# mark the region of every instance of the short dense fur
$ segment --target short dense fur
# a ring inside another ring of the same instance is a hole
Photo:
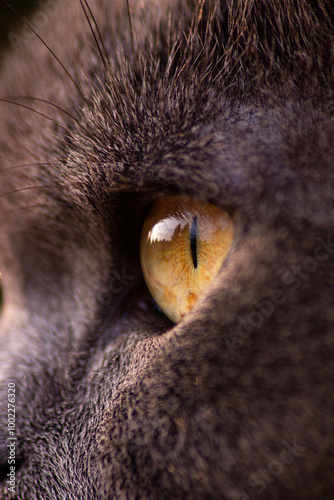
[[[105,47],[99,52],[79,2],[66,2],[39,34],[70,72],[72,80],[38,38],[28,40],[3,60],[0,97],[39,111],[48,118],[13,103],[0,102],[0,269],[3,275],[4,302],[0,338],[0,433],[1,499],[239,499],[334,499],[333,381],[334,279],[334,195],[333,6],[331,1],[279,0],[247,0],[236,2],[158,0],[130,2],[132,32],[125,1],[90,0]],[[230,254],[207,294],[181,324],[174,326],[155,308],[143,282],[138,253],[141,226],[146,209],[156,197],[170,193],[194,195],[208,200],[228,211],[236,223],[236,237]],[[16,383],[16,494],[8,491],[7,383]]]

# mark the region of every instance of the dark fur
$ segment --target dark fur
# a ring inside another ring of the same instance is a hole
[[[1,499],[13,498],[7,490],[7,383],[16,382],[17,458],[15,498],[24,499],[257,499],[334,499],[333,461],[333,396],[334,254],[328,253],[317,269],[297,279],[293,265],[305,265],[321,241],[334,240],[333,6],[329,0],[245,1],[232,4],[190,1],[132,2],[133,47],[125,2],[90,1],[109,56],[107,76],[79,2],[68,2],[40,33],[80,86],[81,94],[38,38],[21,46],[18,55],[9,54],[3,64],[0,96],[39,110],[58,123],[12,104],[0,103],[1,169],[16,168],[0,172],[0,253],[4,295],[0,342],[1,405],[0,428]],[[236,223],[236,236],[232,251],[210,290],[183,322],[174,327],[153,305],[142,279],[138,254],[140,230],[146,207],[163,193],[185,193],[207,199],[230,212]],[[247,320],[278,288],[285,298],[244,340],[237,336],[238,321]],[[287,443],[297,443],[300,454],[277,475],[270,474],[262,494],[250,479],[277,460]],[[17,96],[44,98],[72,113],[74,119],[43,101],[23,100]],[[123,284],[113,281],[115,271],[127,274]]]

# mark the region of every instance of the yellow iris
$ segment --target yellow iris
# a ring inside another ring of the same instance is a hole
[[[145,280],[152,296],[163,311],[174,323],[179,322],[193,307],[221,267],[232,244],[234,231],[232,221],[226,212],[213,205],[191,197],[171,196],[158,199],[154,202],[147,216],[143,226],[141,238],[141,264]]]

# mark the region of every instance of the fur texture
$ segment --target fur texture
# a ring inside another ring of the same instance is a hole
[[[38,33],[65,66],[70,77],[37,37],[21,44],[17,53],[9,53],[3,62],[0,96],[42,113],[2,101],[0,125],[0,258],[4,295],[0,339],[0,431],[1,499],[239,499],[334,499],[333,421],[334,233],[333,6],[331,1],[284,0],[247,0],[236,2],[158,0],[130,2],[132,32],[125,1],[92,0],[90,4],[103,40],[100,55],[79,1],[66,2]],[[230,212],[237,229],[232,251],[210,289],[184,321],[175,327],[155,308],[143,282],[138,255],[140,231],[146,209],[156,197],[170,193],[193,195],[210,201]],[[7,386],[16,383],[16,493],[8,490]]]

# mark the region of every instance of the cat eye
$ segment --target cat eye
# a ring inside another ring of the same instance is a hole
[[[140,248],[142,271],[149,290],[153,298],[168,318],[177,323],[190,311],[207,288],[214,277],[220,269],[231,247],[234,233],[233,221],[227,213],[216,206],[191,197],[175,196],[171,196],[157,199],[148,212],[142,230]]]

